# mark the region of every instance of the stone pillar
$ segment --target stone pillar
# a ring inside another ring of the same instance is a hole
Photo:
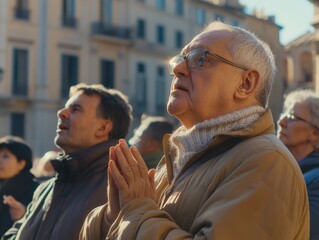
[[[53,139],[54,140],[57,119],[56,115],[57,107],[57,101],[50,99],[50,91],[48,81],[49,81],[48,70],[48,63],[49,61],[48,56],[49,46],[48,31],[50,24],[48,24],[49,16],[49,0],[37,0],[38,8],[38,27],[36,59],[37,65],[36,69],[35,94],[34,101],[31,109],[29,115],[30,120],[29,124],[31,129],[30,132],[30,140],[34,148],[34,153],[35,157],[40,157],[46,152],[54,149]],[[59,80],[59,74],[55,77]]]
[[[4,77],[8,69],[5,69],[6,48],[7,34],[7,10],[8,12],[7,5],[7,1],[0,1],[0,68],[3,72],[2,80],[1,78],[0,81],[0,85],[4,78]]]

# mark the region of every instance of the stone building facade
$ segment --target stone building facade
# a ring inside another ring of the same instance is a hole
[[[69,0],[0,0],[0,136],[8,134],[19,135],[25,138],[35,150],[36,156],[54,148],[53,142],[57,120],[56,113],[64,104],[68,94],[69,87],[79,82],[94,83],[101,83],[110,88],[117,88],[128,95],[133,106],[136,120],[143,113],[158,115],[167,115],[166,106],[171,78],[168,73],[167,64],[168,59],[178,53],[182,47],[210,21],[215,20],[242,27],[254,32],[269,44],[275,54],[278,68],[271,99],[270,106],[276,118],[280,112],[282,102],[283,48],[279,40],[279,32],[281,27],[276,24],[274,18],[261,15],[248,15],[238,0]]]

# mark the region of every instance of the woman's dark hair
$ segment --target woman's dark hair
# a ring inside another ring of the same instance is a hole
[[[12,154],[16,156],[16,157],[19,162],[25,160],[26,164],[24,170],[30,170],[32,167],[32,150],[31,148],[22,138],[13,136],[7,136],[0,138],[0,150],[5,149],[9,150]]]

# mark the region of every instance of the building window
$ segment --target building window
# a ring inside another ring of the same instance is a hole
[[[10,134],[14,136],[18,136],[24,138],[25,136],[25,115],[22,113],[13,113],[12,112],[10,121],[11,123],[11,127]]]
[[[312,56],[310,52],[303,52],[300,56],[300,60],[299,58],[300,64],[302,77],[302,81],[305,83],[310,83],[313,81],[312,74],[313,76],[312,61]]]
[[[206,17],[204,9],[200,8],[197,8],[196,11],[196,23],[200,25],[204,25],[206,22]]]
[[[184,13],[184,7],[183,0],[175,0],[175,11],[176,15],[182,16]]]
[[[71,86],[76,85],[78,82],[78,57],[73,55],[62,54],[62,58],[61,67],[62,71],[61,88],[61,97],[63,98],[67,98],[69,94],[69,90]]]
[[[12,77],[13,75],[13,80],[12,91],[13,95],[26,96],[28,95],[28,50],[24,49],[14,49],[13,52],[13,72]]]
[[[164,26],[160,25],[158,25],[157,28],[157,36],[156,40],[157,38],[157,43],[162,44],[166,43],[165,42],[165,31]]]
[[[165,114],[166,110],[166,90],[165,81],[165,67],[161,66],[158,66],[157,70],[156,87],[156,112],[158,115],[162,115]]]
[[[145,29],[146,27],[145,20],[141,19],[138,19],[137,22],[137,37],[141,39],[145,39],[146,38],[145,33],[146,32]]]
[[[112,24],[113,20],[113,0],[100,0],[100,6],[101,4],[100,11],[100,17],[102,24],[107,25],[108,25]]]
[[[137,66],[137,70],[136,89],[136,105],[135,109],[136,109],[138,114],[140,114],[144,112],[146,108],[147,96],[147,86],[146,71],[146,67],[144,63],[138,63]]]
[[[62,26],[69,27],[76,27],[75,9],[75,0],[63,0],[63,3],[62,8],[63,6],[62,13]]]
[[[100,63],[101,70],[100,68],[101,76],[101,83],[107,88],[114,88],[114,83],[115,69],[115,65],[114,61],[108,60],[103,60],[105,59],[101,60],[101,65]]]
[[[215,16],[215,20],[217,21],[224,22],[224,20],[225,20],[223,15],[217,14]]]
[[[165,0],[156,0],[156,8],[160,10],[165,10]]]
[[[175,36],[175,44],[176,48],[181,49],[179,48],[183,48],[184,44],[184,40],[183,33],[180,31],[176,31]]]
[[[16,6],[14,10],[15,12],[15,18],[17,19],[24,20],[28,20],[29,18],[29,12],[30,12],[28,8],[28,0],[17,0],[16,2]]]

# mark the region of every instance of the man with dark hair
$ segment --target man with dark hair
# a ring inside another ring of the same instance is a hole
[[[58,120],[55,143],[63,152],[57,159],[50,161],[58,175],[39,186],[34,195],[33,200],[29,205],[23,218],[15,223],[11,229],[4,235],[3,239],[38,240],[62,239],[74,240],[78,238],[81,227],[86,216],[91,210],[107,201],[105,191],[107,187],[107,174],[108,150],[121,138],[126,138],[132,118],[132,109],[125,95],[115,89],[107,89],[100,85],[93,85],[79,84],[70,88],[70,98],[62,109],[58,111]]]
[[[162,140],[165,134],[169,134],[173,132],[174,127],[173,124],[163,117],[157,116],[152,116],[143,114],[141,118],[141,123],[139,127],[134,131],[133,137],[129,140],[129,144],[136,146],[143,157],[148,169],[155,168],[162,157],[163,153]]]

